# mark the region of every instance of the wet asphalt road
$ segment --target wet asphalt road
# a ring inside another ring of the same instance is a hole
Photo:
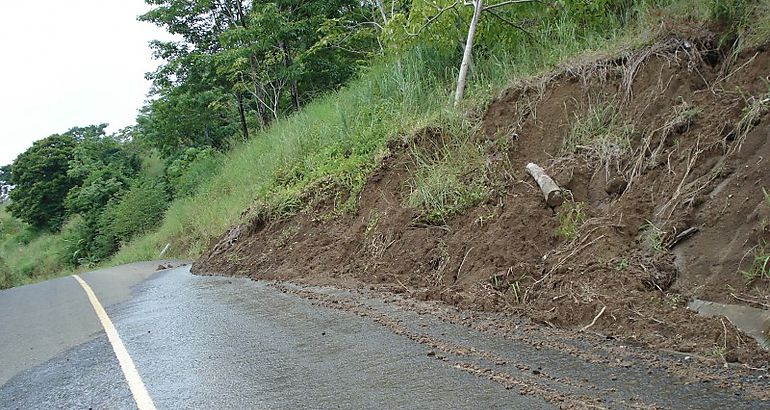
[[[358,313],[320,306],[315,301],[264,283],[240,279],[192,276],[186,266],[155,273],[156,262],[135,264],[81,275],[100,299],[120,335],[156,407],[174,409],[259,408],[552,408],[570,400],[614,408],[654,405],[671,408],[767,408],[766,403],[745,400],[733,393],[708,386],[677,383],[673,377],[641,368],[617,369],[593,364],[559,352],[498,338],[404,309],[377,299],[356,298]],[[113,350],[83,290],[72,277],[68,277],[0,292],[0,409],[128,409],[137,408]],[[352,296],[347,292],[319,288],[318,295],[344,301]],[[522,363],[546,365],[550,376],[530,372]],[[397,332],[371,318],[379,314],[402,327]],[[424,339],[439,341],[439,348],[426,347]],[[474,346],[464,350],[455,346]]]

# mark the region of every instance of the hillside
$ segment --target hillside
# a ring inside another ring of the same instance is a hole
[[[651,346],[723,356],[725,360],[759,364],[770,356],[723,319],[701,318],[684,308],[693,297],[718,302],[768,306],[766,252],[770,203],[763,191],[770,183],[769,153],[770,89],[767,76],[770,53],[764,44],[732,55],[719,48],[719,34],[703,27],[664,27],[648,45],[596,59],[567,60],[550,73],[522,80],[501,93],[480,113],[468,139],[459,144],[452,128],[435,125],[392,140],[361,192],[355,213],[334,218],[335,198],[348,196],[343,187],[328,185],[305,198],[309,206],[293,216],[274,215],[259,206],[244,211],[244,222],[231,227],[194,265],[195,272],[230,274],[340,286],[371,286],[424,299],[436,299],[465,308],[515,312],[552,326],[578,328],[594,323],[591,329]],[[481,155],[480,160],[456,175],[472,190],[477,186],[492,187],[482,203],[456,215],[445,212],[441,189],[448,181],[437,180],[429,193],[414,190],[419,178],[450,178],[444,171],[455,160],[454,155]],[[529,161],[541,164],[567,192],[567,202],[551,210],[524,167]],[[412,205],[417,197],[427,205],[423,211]]]
[[[120,135],[104,136],[104,127],[76,128],[56,137],[74,148],[59,164],[69,189],[53,184],[61,196],[52,212],[33,212],[45,222],[34,228],[0,213],[0,286],[13,286],[79,269],[166,257],[195,259],[194,272],[350,287],[366,287],[471,309],[522,315],[546,326],[594,332],[647,346],[697,354],[720,361],[764,365],[770,354],[727,319],[699,317],[685,307],[693,299],[757,308],[763,314],[768,308],[770,215],[768,145],[770,98],[770,6],[765,2],[737,0],[571,1],[514,5],[503,2],[481,17],[464,98],[453,102],[471,10],[457,2],[396,1],[390,15],[365,2],[306,2],[308,14],[295,13],[291,1],[251,10],[222,27],[193,24],[220,12],[163,1],[141,18],[182,36],[186,44],[158,43],[152,46],[171,60],[153,74],[154,93],[133,128]],[[562,189],[564,203],[551,209],[525,167],[529,162],[541,165]],[[282,19],[297,19],[294,31],[277,31]],[[292,54],[284,44],[290,38],[298,48]],[[16,206],[19,215],[36,207]]]
[[[335,95],[309,106],[234,153],[222,171],[202,193],[171,209],[161,230],[122,249],[116,261],[149,258],[168,241],[177,255],[200,256],[194,271],[342,286],[369,286],[469,308],[521,314],[550,326],[590,330],[646,345],[746,363],[765,363],[769,355],[727,320],[700,317],[684,307],[693,298],[763,308],[768,307],[766,253],[768,203],[765,195],[768,94],[767,7],[740,9],[736,3],[682,1],[643,7],[632,24],[594,29],[576,37],[568,19],[557,24],[555,30],[538,32],[540,48],[521,46],[505,58],[496,57],[477,61],[468,101],[458,110],[449,107],[447,93],[453,77],[441,72],[442,56],[420,47],[405,52],[396,63],[385,61]],[[567,201],[556,209],[549,208],[523,166],[537,162],[565,189]]]

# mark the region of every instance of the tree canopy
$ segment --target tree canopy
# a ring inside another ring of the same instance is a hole
[[[173,41],[156,41],[151,44],[155,55],[167,62],[147,76],[153,81],[151,97],[138,119],[139,137],[147,140],[167,157],[187,147],[224,149],[235,134],[248,139],[250,129],[264,127],[299,108],[314,97],[337,88],[350,78],[377,49],[377,33],[371,29],[374,7],[370,4],[353,0],[274,1],[146,0],[154,8],[138,19],[158,25],[179,38]]]
[[[12,215],[24,221],[37,228],[55,230],[59,228],[64,221],[65,213],[64,201],[70,189],[74,187],[78,181],[68,174],[69,164],[75,157],[76,138],[69,134],[56,134],[35,142],[27,151],[18,156],[11,167],[11,183],[17,186],[11,193],[12,202],[8,209]]]

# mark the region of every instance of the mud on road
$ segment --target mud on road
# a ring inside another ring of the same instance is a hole
[[[727,366],[711,358],[684,355],[672,352],[657,354],[631,346],[620,344],[608,337],[590,332],[576,333],[558,329],[545,328],[525,319],[497,313],[472,313],[434,301],[419,301],[396,294],[371,290],[350,291],[331,288],[273,282],[270,286],[282,292],[309,300],[319,307],[349,312],[377,323],[389,331],[424,346],[426,356],[455,369],[498,384],[502,389],[515,391],[522,395],[538,397],[558,408],[770,408],[768,373],[758,374],[738,365]]]

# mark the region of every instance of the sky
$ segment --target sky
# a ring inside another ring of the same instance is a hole
[[[75,126],[109,123],[108,132],[113,132],[134,123],[138,109],[142,106],[150,85],[144,78],[144,74],[155,69],[160,62],[153,60],[148,42],[153,39],[169,39],[169,34],[151,24],[136,21],[136,17],[149,9],[142,0],[38,0],[5,2],[0,17],[0,165],[9,164],[35,141],[56,133],[62,133]]]

